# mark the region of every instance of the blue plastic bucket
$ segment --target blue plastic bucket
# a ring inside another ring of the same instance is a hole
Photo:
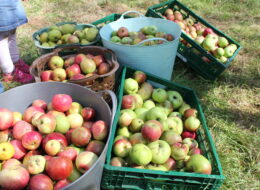
[[[104,47],[112,50],[116,53],[118,60],[120,64],[145,71],[168,80],[171,80],[175,59],[179,42],[179,39],[181,35],[181,29],[178,24],[171,21],[158,18],[145,17],[139,13],[140,17],[136,18],[132,18],[124,19],[124,15],[135,11],[128,11],[121,16],[118,20],[105,25],[105,26],[100,29],[100,34]],[[117,30],[121,27],[126,27],[130,31],[138,31],[145,26],[151,25],[157,25],[158,31],[162,31],[170,34],[174,36],[174,41],[167,41],[162,44],[158,45],[148,46],[141,46],[144,42],[159,39],[163,38],[153,38],[145,40],[140,43],[136,45],[123,45],[111,42],[110,40],[112,32]]]

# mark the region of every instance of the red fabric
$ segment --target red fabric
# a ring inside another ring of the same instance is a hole
[[[13,74],[14,78],[12,79],[23,84],[34,82],[34,78],[30,73],[29,69],[29,65],[25,64],[23,60],[20,59],[15,65],[15,70]]]

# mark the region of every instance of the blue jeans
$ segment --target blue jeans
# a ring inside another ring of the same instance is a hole
[[[14,29],[21,25],[26,23],[28,22],[24,9],[20,0],[0,0],[0,31],[9,31]]]

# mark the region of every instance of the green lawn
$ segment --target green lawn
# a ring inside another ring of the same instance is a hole
[[[260,133],[259,131],[260,123],[260,38],[259,34],[260,28],[260,0],[180,0],[187,6],[207,20],[212,24],[240,43],[243,48],[231,65],[217,81],[213,82],[206,81],[199,77],[185,65],[176,65],[174,73],[174,81],[190,87],[196,90],[201,101],[205,114],[209,128],[214,139],[226,179],[221,189],[260,189]],[[40,55],[32,42],[32,33],[43,27],[49,26],[57,22],[70,21],[75,21],[79,23],[89,23],[114,12],[121,13],[128,10],[138,10],[145,13],[147,7],[158,3],[160,1],[154,0],[124,0],[120,1],[112,0],[94,0],[90,1],[78,0],[46,0],[44,1],[38,0],[23,2],[29,18],[29,23],[19,28],[18,33],[18,40],[21,53],[23,59],[30,63]],[[12,84],[12,87],[18,84]]]

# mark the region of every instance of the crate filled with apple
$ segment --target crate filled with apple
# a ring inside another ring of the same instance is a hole
[[[91,169],[103,151],[109,132],[109,125],[104,121],[98,119],[96,110],[90,106],[85,107],[78,102],[73,100],[71,96],[67,94],[55,94],[52,98],[51,102],[47,102],[41,99],[37,99],[31,103],[29,107],[25,109],[24,113],[12,111],[5,108],[0,108],[0,183],[1,189],[23,189],[25,188],[37,190],[61,189],[80,178],[84,173]]]
[[[160,4],[149,7],[146,16],[158,17],[170,20],[174,22],[178,23],[182,30],[181,42],[179,45],[178,51],[181,55],[184,61],[188,62],[192,68],[205,78],[207,79],[214,80],[228,67],[230,63],[235,57],[238,53],[241,48],[239,44],[232,39],[197,15],[177,0],[169,0],[171,1],[164,2]]]
[[[166,32],[160,31],[158,30],[157,26],[153,25],[148,25],[150,26],[146,26],[140,29],[140,31],[130,31],[125,27],[120,27],[117,31],[113,31],[111,34],[111,38],[110,41],[116,43],[123,45],[136,45],[141,44],[144,46],[148,46],[162,44],[166,41],[160,40],[154,40],[142,43],[141,42],[147,39],[158,38],[162,38],[168,41],[173,41],[174,39],[173,35],[165,33]]]
[[[148,183],[153,187],[161,188],[162,185],[171,189],[182,184],[186,187],[213,187],[222,184],[221,175],[215,178],[215,184],[212,180],[214,176],[222,173],[221,168],[212,139],[208,131],[203,113],[193,90],[148,74],[141,71],[137,71],[130,68],[125,68],[122,79],[122,85],[119,97],[119,107],[112,130],[114,140],[109,143],[108,153],[102,181],[103,188],[120,188],[127,187],[130,183],[138,189],[143,189]],[[146,176],[145,179],[136,179],[142,176]],[[114,177],[117,179],[115,183]],[[185,181],[189,178],[189,182]]]

